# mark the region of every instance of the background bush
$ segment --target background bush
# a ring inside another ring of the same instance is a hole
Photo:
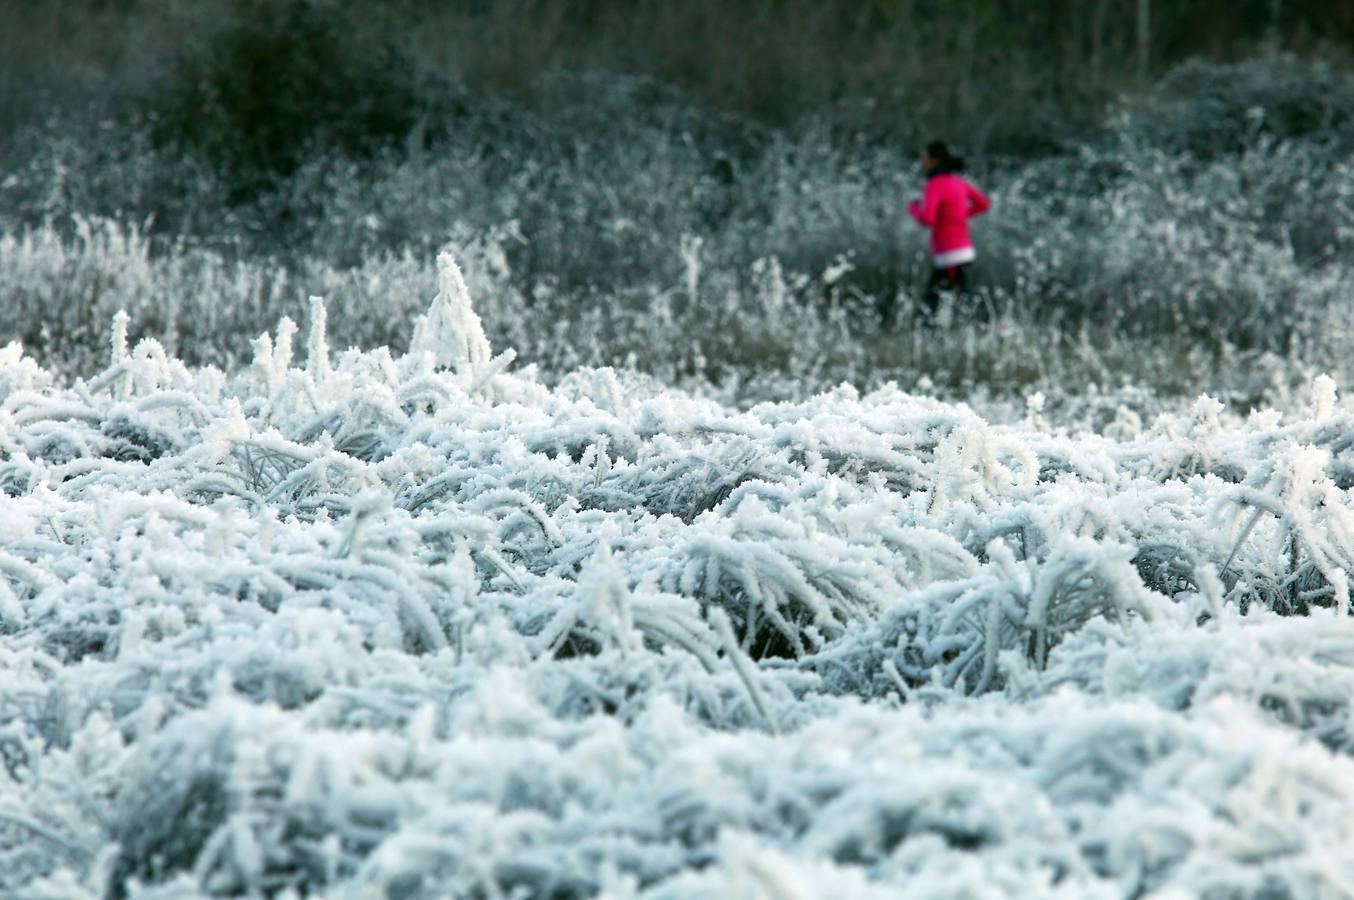
[[[312,155],[337,153],[360,158],[391,142],[403,139],[426,112],[409,62],[389,40],[352,26],[355,11],[313,0],[279,3],[266,0],[229,0],[221,23],[195,34],[174,60],[164,91],[145,101],[154,124],[153,134],[158,143],[179,150],[195,152],[244,180],[271,175],[287,176]]]

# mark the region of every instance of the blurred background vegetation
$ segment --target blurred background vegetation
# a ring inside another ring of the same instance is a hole
[[[393,278],[409,291],[431,287],[431,254],[449,242],[462,248],[479,283],[505,303],[499,337],[556,364],[613,363],[727,379],[738,365],[787,370],[809,383],[868,373],[938,375],[961,387],[977,378],[1017,389],[1049,376],[1047,363],[981,361],[961,329],[911,344],[878,334],[876,306],[913,293],[926,265],[921,238],[904,221],[904,200],[919,189],[914,148],[935,135],[955,144],[999,203],[980,231],[986,321],[1003,321],[1047,352],[1087,361],[1076,378],[1113,379],[1113,367],[1088,361],[1125,335],[1160,349],[1158,381],[1189,353],[1317,354],[1354,242],[1348,163],[1354,152],[1354,4],[1342,0],[553,0],[0,0],[0,235],[0,337],[70,360],[87,360],[113,304],[139,306],[145,328],[190,360],[232,362],[281,313],[297,314],[317,284],[344,303],[334,319],[339,337],[362,343],[407,340],[409,301],[385,301]],[[818,312],[842,309],[841,347],[808,354],[797,343],[838,332],[769,328],[768,290]],[[672,299],[675,332],[656,337],[641,320]],[[705,331],[712,318],[681,310],[715,299],[735,324]],[[677,338],[683,350],[657,361],[648,345]],[[1110,355],[1128,366],[1142,354],[1121,347]],[[993,354],[1012,343],[986,327]],[[565,344],[601,342],[590,355]],[[226,306],[230,321],[200,311]]]
[[[0,38],[0,123],[9,129],[59,108],[119,113],[135,107],[159,120],[159,136],[215,153],[233,164],[283,168],[296,163],[300,145],[321,138],[349,150],[404,134],[412,122],[456,112],[470,98],[494,95],[541,111],[554,102],[550,76],[591,72],[641,77],[680,92],[697,104],[779,127],[823,118],[875,138],[913,142],[928,133],[953,134],[978,151],[1033,152],[1099,118],[1106,102],[1189,59],[1233,62],[1280,48],[1307,57],[1347,60],[1354,37],[1354,5],[1344,0],[686,0],[66,0],[5,0]]]

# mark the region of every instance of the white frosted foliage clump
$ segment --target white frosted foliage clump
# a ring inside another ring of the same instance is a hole
[[[330,353],[327,340],[327,313],[323,298],[313,295],[309,300],[311,326],[308,341],[307,371],[317,385],[323,385],[328,379],[330,368]],[[279,340],[279,344],[286,347],[286,340]]]
[[[432,354],[436,366],[471,376],[477,374],[489,364],[491,351],[480,320],[473,308],[470,295],[460,269],[451,254],[445,252],[438,255],[438,291],[427,313],[417,319],[410,347],[410,353],[426,352]]]
[[[1313,398],[1313,409],[1312,418],[1316,421],[1323,421],[1331,415],[1335,408],[1337,397],[1337,391],[1335,381],[1329,375],[1323,374],[1314,379],[1312,392]]]
[[[303,360],[292,321],[255,340],[253,363],[232,374],[186,367],[151,340],[128,348],[126,317],[114,320],[108,369],[67,386],[11,343],[0,356],[0,896],[47,897],[898,897],[1349,896],[1354,893],[1354,628],[1347,576],[1354,568],[1354,418],[1320,379],[1305,417],[1237,416],[1210,397],[1150,425],[1072,433],[1036,395],[1005,424],[891,386],[865,395],[850,387],[740,411],[612,369],[580,369],[550,388],[492,358],[453,261],[444,256],[442,287],[408,354],[328,348],[324,304],[313,301]]]

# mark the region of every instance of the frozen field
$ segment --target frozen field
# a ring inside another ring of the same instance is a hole
[[[995,425],[969,409],[888,387],[863,395],[850,388],[740,410],[607,369],[580,369],[551,388],[485,341],[457,270],[444,259],[438,300],[415,331],[414,352],[329,350],[318,301],[300,335],[289,321],[255,343],[253,364],[231,373],[182,365],[149,340],[128,348],[125,317],[112,324],[111,366],[65,387],[14,344],[0,358],[0,894],[50,898],[308,894],[332,897],[798,897],[1333,898],[1354,896],[1354,633],[1347,573],[1354,570],[1354,417],[1328,378],[1315,380],[1306,412],[1235,417],[1205,397],[1187,413],[1145,422],[1127,409],[1097,435],[1047,423],[1036,396],[1022,418]]]

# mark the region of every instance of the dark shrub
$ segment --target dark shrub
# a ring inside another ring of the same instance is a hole
[[[200,153],[250,187],[267,178],[294,172],[313,150],[337,151],[349,155],[365,155],[407,135],[423,112],[415,70],[367,19],[360,5],[312,0],[231,0],[223,23],[188,40],[172,69],[168,88],[151,103],[157,142]]]

